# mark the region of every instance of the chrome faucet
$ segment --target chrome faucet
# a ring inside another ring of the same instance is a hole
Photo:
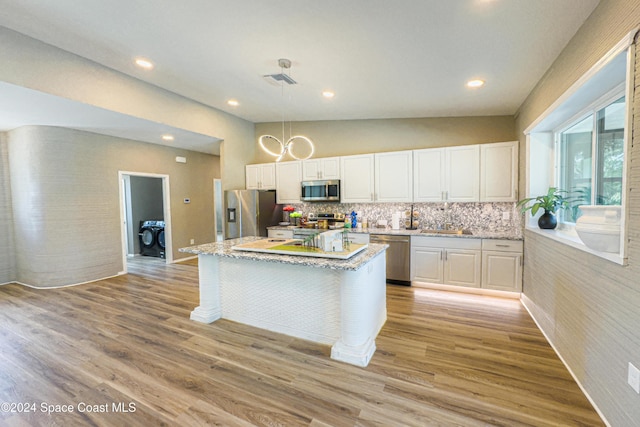
[[[449,230],[452,228],[452,224],[449,206],[449,202],[445,202],[444,205],[444,230]]]

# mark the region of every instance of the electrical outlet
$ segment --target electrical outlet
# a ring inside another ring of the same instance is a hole
[[[511,218],[510,212],[503,212],[502,217],[502,219],[507,221],[510,220],[510,216]]]
[[[190,244],[193,244],[191,245],[195,244],[195,239],[191,239],[190,242]]]
[[[634,366],[631,362],[629,362],[628,369],[628,382],[631,387],[638,393],[640,394],[640,370]]]

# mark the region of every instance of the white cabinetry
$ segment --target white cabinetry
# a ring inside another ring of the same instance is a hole
[[[480,151],[478,145],[468,145],[470,146],[449,147],[446,149],[445,164],[445,171],[447,187],[446,200],[454,202],[475,202],[479,200],[479,157]]]
[[[366,154],[362,155],[344,156],[341,159],[341,203],[351,203],[372,202],[374,195],[374,175],[375,163],[373,154]]]
[[[522,273],[523,241],[483,239],[482,244],[482,288],[506,291],[521,292],[522,286]]]
[[[306,181],[310,180],[327,179],[340,179],[340,157],[333,157],[329,158],[322,158],[302,161],[302,180]]]
[[[276,188],[275,169],[275,163],[267,163],[265,164],[260,164],[248,165],[245,167],[246,177],[246,189],[252,189],[271,190]]]
[[[302,161],[292,161],[286,162],[276,163],[276,202],[280,204],[295,203],[300,203],[302,174]]]
[[[412,151],[401,151],[397,152],[375,153],[375,183],[374,200],[377,202],[409,202],[413,201],[413,171],[412,173],[413,160]]]
[[[416,150],[412,153],[414,157],[414,202],[436,202],[440,201],[463,202],[475,202],[479,201],[480,185],[480,177],[479,173],[480,159],[479,145],[464,146]]]
[[[433,283],[477,288],[481,286],[481,253],[482,243],[481,239],[416,236],[411,237],[411,280]]]
[[[480,145],[480,201],[493,202],[512,202],[517,200],[517,175],[518,145],[517,141],[509,142],[485,144]]]
[[[267,229],[267,234],[269,238],[273,238],[292,239],[293,237],[293,230],[289,229]]]
[[[442,201],[446,187],[444,165],[445,167],[445,148],[415,150],[413,153],[414,169],[414,202],[438,202]]]
[[[368,244],[370,240],[369,238],[369,234],[367,233],[347,233],[347,238],[350,243],[361,244]]]

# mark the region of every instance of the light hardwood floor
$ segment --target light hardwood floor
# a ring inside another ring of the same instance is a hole
[[[35,405],[36,412],[10,413],[2,404],[0,426],[202,426],[206,425],[237,426],[261,425],[272,426],[596,426],[604,425],[518,301],[388,285],[388,319],[377,340],[377,350],[368,368],[360,368],[329,359],[331,348],[223,320],[207,325],[189,321],[189,313],[198,304],[197,263],[192,261],[168,266],[151,258],[130,263],[128,275],[70,288],[40,291],[13,284],[0,287],[0,402]],[[74,413],[42,413],[43,405],[71,405]],[[129,409],[132,402],[136,411],[115,412],[114,404]],[[85,404],[94,409],[110,412],[80,412]]]

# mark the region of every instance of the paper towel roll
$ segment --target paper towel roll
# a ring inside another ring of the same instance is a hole
[[[397,230],[400,228],[400,223],[401,213],[399,212],[392,214],[392,229]]]

